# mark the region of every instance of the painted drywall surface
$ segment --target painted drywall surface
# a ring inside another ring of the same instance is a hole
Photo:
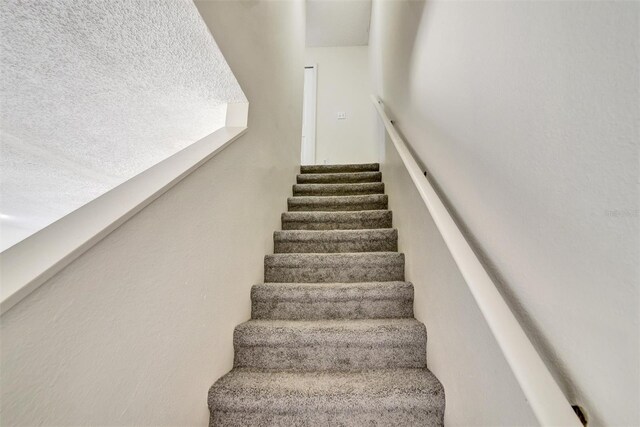
[[[104,239],[0,318],[2,343],[0,364],[1,422],[2,426],[64,425],[133,425],[200,426],[208,424],[207,390],[214,381],[233,366],[232,328],[250,317],[250,286],[262,280],[264,254],[273,252],[272,232],[280,227],[280,213],[285,210],[299,161],[303,55],[304,9],[298,2],[253,2],[250,7],[238,2],[199,5],[206,19],[222,13],[228,25],[213,22],[217,41],[251,103],[248,132]]]
[[[638,152],[639,94],[638,21],[640,3],[634,2],[374,2],[373,8],[370,45],[375,83],[399,129],[442,190],[511,305],[571,401],[586,407],[593,425],[640,425],[639,295]],[[448,369],[458,369],[455,357],[437,373],[445,379],[445,389],[468,387],[472,379],[447,375]],[[451,356],[450,347],[430,344],[431,360]],[[469,393],[464,411],[473,414],[484,409],[475,405],[478,394]],[[452,313],[431,306],[441,317],[468,316],[464,311]],[[448,420],[455,425],[463,416],[448,408]],[[439,284],[456,290],[458,285],[453,281]],[[407,254],[418,249],[404,244]]]
[[[2,200],[0,223],[2,238],[1,251],[224,125],[225,119],[225,103],[246,101],[244,94],[191,0],[109,0],[42,0],[30,1],[6,0],[0,5],[0,25],[2,29],[0,61],[2,107],[0,111]]]
[[[405,254],[405,278],[414,284],[414,309],[416,318],[426,324],[428,337],[427,352],[427,365],[445,386],[446,405],[445,412],[445,424],[456,426],[526,426],[537,425],[537,421],[466,284],[435,225],[425,205],[410,178],[390,139],[386,137],[385,158],[381,166],[386,190],[393,215],[393,226],[399,231],[399,250]]]
[[[350,47],[333,47],[305,48],[306,65],[318,64],[317,82],[316,164],[326,163],[331,164],[375,162],[378,158],[378,151],[375,136],[375,113],[370,100],[371,88],[370,84],[368,50],[368,46],[354,46]],[[346,112],[346,119],[338,120],[336,114],[340,112]]]
[[[327,1],[323,0],[306,0],[306,47],[348,46],[368,46],[372,0]]]

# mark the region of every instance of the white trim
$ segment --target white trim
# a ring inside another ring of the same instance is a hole
[[[311,165],[316,163],[316,146],[317,112],[317,76],[318,64],[305,65],[303,108],[303,133],[301,137],[301,165]],[[313,70],[311,81],[307,81],[306,74],[307,69]],[[312,89],[310,93],[307,92],[307,85],[311,85]],[[307,121],[309,117],[313,119],[308,124]],[[306,95],[311,95],[308,99]],[[308,111],[306,107],[310,107]]]
[[[143,172],[1,253],[0,258],[0,313],[4,313],[54,275],[138,212],[222,150],[246,131],[246,127],[223,127]]]
[[[228,103],[226,109],[226,114],[225,127],[248,127],[248,113],[249,105],[248,101],[243,103]]]
[[[500,347],[506,359],[541,425],[546,426],[574,426],[578,427],[582,425],[568,401],[488,274],[421,169],[385,112],[382,103],[377,97],[372,95],[373,102],[396,149],[433,219]]]

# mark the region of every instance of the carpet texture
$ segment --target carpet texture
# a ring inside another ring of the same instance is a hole
[[[211,387],[208,399],[211,426],[443,426],[445,399],[443,386],[426,367],[426,327],[413,318],[413,284],[404,281],[404,255],[397,252],[398,233],[392,226],[378,164],[356,165],[323,165],[303,166],[288,202],[289,211],[282,215],[282,231],[274,232],[274,254],[265,256],[265,283],[255,285],[251,290],[252,319],[236,327],[234,334],[234,368]]]
[[[354,252],[374,252],[397,251],[397,229],[382,229],[368,230],[336,230],[320,231],[298,230],[275,231],[274,236],[274,253],[331,253]]]
[[[380,172],[355,172],[353,173],[317,173],[301,174],[297,176],[297,184],[314,184],[363,183],[382,182],[382,176]]]
[[[372,182],[370,183],[358,183],[336,184],[299,184],[293,185],[293,196],[334,196],[355,195],[378,194],[384,194],[384,184],[381,182]]]
[[[282,214],[282,230],[342,230],[367,229],[390,228],[392,224],[392,213],[387,210],[377,210],[373,211],[349,212],[346,211],[338,212],[286,212]]]

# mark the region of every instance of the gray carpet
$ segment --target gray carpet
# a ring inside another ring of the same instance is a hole
[[[404,281],[404,255],[397,252],[398,231],[392,228],[392,219],[377,163],[356,165],[324,165],[302,166],[288,204],[289,211],[282,215],[282,231],[274,232],[274,254],[265,256],[265,282],[254,286],[251,293],[252,319],[238,326],[234,333],[234,368],[211,387],[208,399],[211,426],[443,426],[445,399],[443,386],[426,367],[426,349],[427,335],[425,326],[413,318],[413,285]]]
[[[338,173],[304,173],[297,176],[297,184],[321,184],[323,183],[330,184],[365,183],[380,182],[382,177],[380,172],[355,172],[353,173],[342,172]]]

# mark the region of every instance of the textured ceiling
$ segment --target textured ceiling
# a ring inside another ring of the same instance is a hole
[[[1,59],[0,163],[1,173],[0,225],[1,251],[151,166],[224,125],[226,102],[246,102],[245,96],[191,0],[2,0],[0,5]]]
[[[307,0],[306,7],[306,47],[335,46],[361,46],[368,45],[371,10],[371,0]]]

